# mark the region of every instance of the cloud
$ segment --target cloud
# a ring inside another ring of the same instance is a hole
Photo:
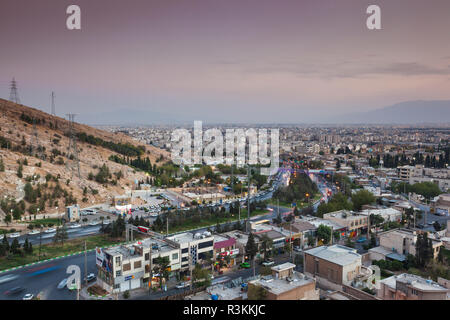
[[[370,76],[384,75],[401,76],[406,77],[428,75],[450,75],[450,66],[436,67],[430,66],[417,62],[391,62],[387,63],[379,62],[366,62],[354,60],[344,60],[331,63],[324,63],[316,61],[297,61],[285,60],[262,64],[256,64],[246,68],[246,72],[257,73],[289,73],[304,76],[310,76],[322,78],[362,78]]]

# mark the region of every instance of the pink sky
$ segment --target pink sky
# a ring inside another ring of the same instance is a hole
[[[0,8],[0,97],[9,98],[9,80],[14,76],[18,82],[22,103],[50,111],[50,92],[56,91],[58,112],[61,116],[69,111],[80,114],[97,113],[127,108],[146,109],[180,118],[219,121],[303,122],[317,119],[321,116],[359,110],[369,110],[403,101],[423,99],[437,100],[450,99],[450,0],[389,0],[320,0],[156,0],[94,0],[1,0]],[[70,4],[78,4],[82,11],[82,31],[70,31],[65,28],[65,8]],[[382,31],[369,31],[366,27],[366,7],[371,4],[380,5],[382,14]]]

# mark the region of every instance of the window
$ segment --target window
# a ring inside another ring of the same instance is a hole
[[[182,260],[180,261],[184,262],[189,260],[189,258],[187,257],[182,257]]]
[[[187,253],[188,252],[188,248],[185,248],[180,251],[183,253]]]
[[[123,270],[124,272],[127,271],[131,270],[131,264],[129,263],[123,265]]]
[[[412,294],[418,296],[418,291],[414,289],[412,289]]]
[[[134,269],[140,268],[141,266],[141,261],[135,261],[134,264]]]
[[[116,271],[116,277],[122,276],[121,275],[121,270],[117,270],[119,271]]]
[[[198,249],[200,249],[213,246],[213,241],[206,241],[208,242],[203,242],[198,244]]]
[[[114,289],[120,289],[120,284],[115,284],[114,287]]]
[[[173,255],[172,253],[172,260],[177,260],[178,258],[178,253],[174,253]]]
[[[121,261],[120,257],[117,257],[115,258],[116,266],[120,266],[121,265]]]
[[[145,260],[148,261],[149,259],[149,253],[146,253],[145,256]]]

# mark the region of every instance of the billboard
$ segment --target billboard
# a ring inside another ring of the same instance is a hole
[[[105,252],[100,248],[96,248],[96,265],[102,268],[103,269],[107,272],[112,272],[112,256],[111,256]]]

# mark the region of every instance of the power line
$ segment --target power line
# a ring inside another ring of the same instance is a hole
[[[12,80],[10,83],[10,95],[9,100],[18,104],[20,103],[20,100],[18,94],[17,81],[16,83],[14,76]]]

